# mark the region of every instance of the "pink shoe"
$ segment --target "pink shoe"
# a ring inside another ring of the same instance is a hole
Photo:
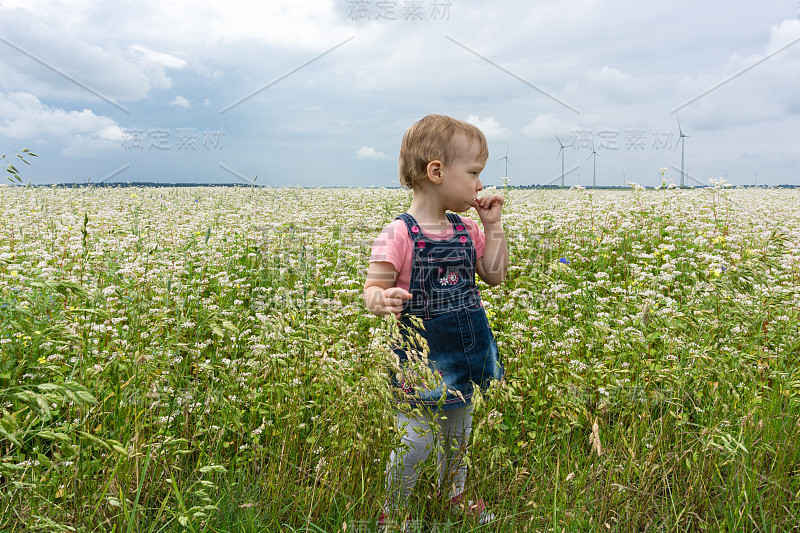
[[[464,501],[464,492],[450,499],[448,503],[451,509],[460,513],[465,516],[473,518],[477,520],[479,524],[487,524],[495,520],[494,514],[487,510],[485,503],[482,499]]]

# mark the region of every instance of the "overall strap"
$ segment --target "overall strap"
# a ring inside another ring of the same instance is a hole
[[[409,235],[412,240],[412,249],[411,270],[409,284],[409,291],[412,295],[412,299],[404,303],[404,312],[410,313],[419,316],[421,311],[423,317],[427,319],[431,318],[429,306],[429,297],[424,288],[420,271],[421,267],[419,257],[426,245],[422,232],[417,222],[414,217],[407,213],[403,213],[395,218],[402,220],[405,224]]]
[[[446,215],[448,219],[451,223],[453,225],[454,231],[458,232],[459,230],[455,229],[457,225],[463,225],[460,216],[454,213],[448,212]]]
[[[453,239],[458,238],[462,244],[471,243],[474,248],[474,243],[470,234],[460,216],[454,213],[446,213],[448,219],[451,223],[453,228]]]
[[[423,234],[419,225],[412,215],[406,213],[402,213],[395,218],[404,221],[410,236],[414,242],[423,238]],[[458,214],[447,212],[446,216],[453,229],[454,235],[463,234],[468,234],[461,218]]]
[[[461,218],[458,214],[449,212],[445,214],[453,227],[454,235],[465,234],[469,236],[465,226]]]
[[[416,242],[423,237],[422,232],[417,222],[414,217],[407,213],[402,213],[396,217],[396,221],[398,219],[402,220],[405,224],[412,241]]]

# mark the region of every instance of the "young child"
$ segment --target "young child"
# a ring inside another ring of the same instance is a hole
[[[475,282],[475,273],[490,286],[504,282],[508,265],[508,251],[501,219],[504,200],[501,196],[477,197],[483,187],[479,177],[488,157],[487,141],[481,131],[472,125],[443,115],[429,115],[412,125],[403,136],[399,160],[400,183],[414,191],[410,208],[384,229],[373,245],[363,296],[369,311],[379,316],[394,314],[399,320],[403,339],[392,348],[404,370],[417,355],[411,347],[420,347],[418,336],[424,338],[428,366],[438,377],[433,391],[417,383],[411,371],[392,375],[398,400],[416,408],[411,415],[398,411],[398,428],[404,430],[401,447],[392,452],[386,472],[390,501],[386,503],[380,524],[389,516],[398,517],[416,482],[416,466],[428,457],[435,436],[439,439],[438,466],[440,492],[448,494],[448,504],[486,523],[494,518],[481,500],[467,501],[463,494],[467,470],[462,461],[471,432],[473,387],[501,379],[504,373]],[[483,233],[474,220],[456,215],[472,208],[476,210],[483,225]]]

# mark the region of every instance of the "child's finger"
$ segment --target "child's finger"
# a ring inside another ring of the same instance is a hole
[[[384,294],[384,298],[398,298],[402,301],[404,301],[412,298],[412,295],[407,291],[401,288],[397,287],[392,287],[394,288],[387,289]]]
[[[483,198],[490,207],[494,205],[495,204],[499,204],[501,207],[504,203],[504,199],[505,200],[502,196],[496,195],[492,195],[494,196],[485,197]]]
[[[386,307],[386,309],[389,313],[394,314],[398,319],[402,313],[404,305],[401,303],[400,304],[392,305]]]
[[[392,300],[387,301],[386,307],[393,312],[397,311],[402,310],[403,306],[403,301],[401,300],[392,299]]]
[[[413,296],[407,291],[397,287],[387,289],[384,293],[384,306],[387,311],[399,317],[404,307],[404,302]]]
[[[501,196],[494,195],[492,196],[488,196],[476,199],[476,207],[487,210],[491,209],[495,204],[499,204],[501,207],[504,203],[504,198]]]

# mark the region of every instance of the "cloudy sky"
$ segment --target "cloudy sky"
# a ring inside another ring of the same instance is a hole
[[[662,167],[666,178],[679,183],[681,165],[678,120],[684,133],[687,184],[698,185],[722,177],[735,184],[800,184],[800,2],[796,0],[671,0],[531,0],[527,1],[419,0],[188,1],[0,0],[0,154],[29,148],[40,156],[21,171],[30,183],[158,181],[254,183],[273,186],[396,186],[399,141],[407,126],[428,113],[445,113],[478,125],[489,138],[490,154],[483,181],[500,185],[508,153],[510,184],[561,184],[559,141],[568,146],[563,152],[566,185],[597,185],[658,184]]]

